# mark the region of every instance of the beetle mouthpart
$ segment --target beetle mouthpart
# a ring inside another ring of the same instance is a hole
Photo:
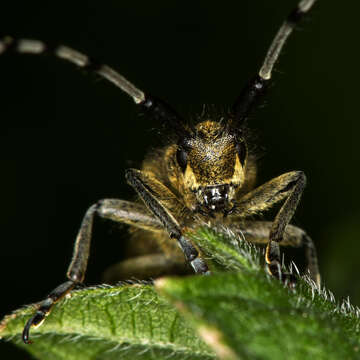
[[[204,204],[209,210],[214,211],[221,211],[225,208],[228,203],[229,198],[228,194],[229,190],[229,185],[216,185],[212,186],[208,186],[204,188],[203,193]]]

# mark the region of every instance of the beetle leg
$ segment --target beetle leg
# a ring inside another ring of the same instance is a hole
[[[286,226],[288,225],[293,216],[299,202],[302,193],[306,183],[306,178],[304,173],[300,171],[293,171],[282,175],[260,186],[247,194],[237,201],[235,213],[241,217],[245,217],[263,212],[271,208],[280,201],[284,201],[273,222],[269,234],[269,239],[267,243],[265,260],[268,266],[268,271],[273,275],[281,279],[283,275],[280,268],[281,261],[279,245],[283,239]],[[292,277],[287,274],[284,279],[290,278],[292,282]]]
[[[320,285],[320,272],[319,272],[317,256],[315,245],[312,240],[303,229],[293,225],[287,225],[280,243],[278,244],[281,246],[287,246],[300,248],[300,247],[304,248],[306,260],[307,260],[307,269],[311,277],[317,285]],[[249,221],[244,224],[244,226],[232,227],[232,230],[241,232],[247,241],[259,244],[266,244],[269,238],[269,234],[272,226],[272,222],[264,221]]]
[[[152,174],[133,169],[129,169],[126,173],[126,178],[129,184],[133,187],[144,202],[147,207],[163,225],[165,229],[169,234],[170,238],[175,239],[185,256],[186,261],[188,261],[196,273],[205,274],[209,274],[208,266],[200,256],[198,251],[195,247],[188,239],[183,236],[182,228],[173,215],[165,205],[167,203],[174,206],[178,202],[179,208],[183,207],[180,203],[167,187],[160,183]]]
[[[22,338],[25,343],[30,343],[29,336],[30,328],[39,326],[50,312],[54,304],[67,294],[78,284],[83,282],[87,266],[94,219],[95,215],[117,222],[125,223],[140,228],[153,231],[160,231],[162,228],[162,223],[150,213],[143,205],[126,201],[114,199],[105,199],[91,206],[87,211],[84,217],[75,242],[73,256],[67,272],[67,276],[68,280],[57,287],[40,303],[36,312],[27,322],[24,328]]]

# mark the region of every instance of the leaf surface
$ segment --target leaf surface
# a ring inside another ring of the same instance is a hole
[[[128,359],[184,359],[214,359],[214,354],[200,339],[172,306],[155,292],[153,286],[136,284],[113,287],[102,287],[85,289],[72,292],[71,297],[57,304],[44,323],[36,329],[32,329],[31,338],[35,343],[28,345],[23,344],[21,340],[21,333],[25,323],[34,311],[32,306],[19,310],[5,318],[0,326],[0,336],[11,340],[31,353],[39,359],[73,360],[104,359]]]
[[[156,282],[156,286],[179,310],[193,325],[204,339],[216,352],[220,358],[229,359],[360,359],[360,311],[348,302],[340,304],[336,303],[331,293],[324,289],[320,289],[307,277],[300,278],[293,290],[266,274],[261,265],[262,254],[250,244],[234,240],[234,236],[221,235],[204,228],[195,237],[205,253],[215,263],[224,267],[239,270],[235,272],[218,273],[208,277],[175,278],[161,279]]]
[[[191,359],[198,360],[219,358],[228,360],[241,359],[360,359],[360,310],[352,306],[349,301],[337,303],[330,292],[323,288],[319,289],[307,276],[301,277],[293,289],[266,274],[262,265],[263,255],[261,251],[241,238],[226,231],[218,234],[206,227],[191,235],[210,265],[213,275],[165,278],[156,281],[155,286],[143,284],[89,288],[72,292],[71,297],[60,302],[41,327],[32,331],[33,344],[29,346],[22,344],[20,336],[25,323],[34,310],[33,306],[18,310],[4,319],[0,326],[0,336],[11,340],[25,348],[39,359],[71,360],[118,359]]]

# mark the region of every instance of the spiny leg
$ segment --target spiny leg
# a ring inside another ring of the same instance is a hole
[[[234,121],[240,124],[247,119],[253,108],[255,108],[263,94],[265,93],[270,81],[273,69],[288,38],[298,24],[313,6],[316,0],[301,0],[298,4],[296,8],[291,11],[287,18],[278,31],[269,48],[262,66],[259,72],[247,85],[243,90],[233,106]]]
[[[163,101],[155,97],[145,93],[108,65],[103,64],[76,50],[63,45],[52,47],[39,40],[27,39],[15,39],[9,36],[0,39],[0,55],[4,54],[8,52],[13,52],[21,54],[42,55],[51,55],[61,59],[72,63],[82,69],[95,73],[110,82],[130,96],[143,112],[147,114],[151,117],[171,126],[178,135],[184,135],[187,131],[184,126],[182,118],[177,114],[175,110]]]
[[[51,311],[53,305],[67,294],[78,284],[84,280],[89,254],[94,219],[95,215],[117,222],[125,223],[140,228],[152,231],[160,231],[162,228],[162,224],[157,218],[153,217],[143,205],[126,201],[114,199],[105,199],[91,206],[87,211],[84,217],[75,243],[73,256],[67,272],[67,277],[69,280],[58,286],[41,302],[34,316],[29,319],[24,328],[23,333],[23,341],[30,344],[29,335],[30,328],[41,325],[45,318]]]
[[[164,204],[165,203],[170,201],[175,202],[177,198],[165,186],[158,181],[150,174],[134,169],[129,169],[126,173],[126,178],[129,184],[134,188],[145,204],[158,220],[160,220],[166,230],[169,234],[170,238],[175,239],[183,252],[185,256],[186,261],[188,261],[196,273],[205,274],[209,274],[208,266],[203,259],[199,256],[199,252],[191,242],[183,236],[181,227],[175,218]]]
[[[272,180],[255,189],[241,198],[236,204],[235,212],[241,217],[245,217],[260,213],[271,208],[280,201],[285,200],[277,214],[270,229],[269,238],[266,249],[266,260],[269,272],[280,279],[282,279],[281,266],[280,268],[281,261],[279,244],[282,240],[284,236],[284,232],[286,227],[292,218],[299,202],[302,193],[306,183],[306,178],[304,173],[300,171],[294,171],[282,175]],[[293,280],[291,276],[286,275],[285,279]]]
[[[303,247],[305,251],[305,255],[307,262],[307,267],[311,277],[319,287],[320,283],[320,275],[315,245],[312,240],[303,229],[290,224],[286,226],[280,244],[282,246]],[[270,231],[273,225],[273,222],[263,221],[250,221],[238,228],[247,241],[260,244],[268,243]]]

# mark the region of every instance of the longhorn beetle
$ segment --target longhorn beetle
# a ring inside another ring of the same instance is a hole
[[[127,169],[125,178],[138,195],[139,201],[133,202],[115,199],[104,199],[91,206],[84,216],[75,242],[73,256],[67,272],[68,280],[57,287],[40,303],[35,313],[26,323],[23,333],[23,341],[28,344],[30,327],[40,325],[51,310],[54,304],[68,293],[78,284],[83,282],[87,266],[94,219],[95,216],[126,224],[139,229],[133,236],[133,241],[140,238],[154,242],[162,249],[164,253],[145,256],[136,262],[143,271],[150,273],[155,263],[160,268],[176,265],[183,266],[188,262],[196,274],[210,274],[209,269],[197,246],[184,235],[185,228],[193,228],[204,222],[215,225],[225,225],[235,232],[242,232],[248,241],[267,244],[265,258],[267,269],[270,274],[282,281],[295,282],[293,275],[281,272],[281,259],[279,245],[304,246],[310,275],[319,286],[320,280],[315,247],[311,239],[303,230],[289,224],[297,207],[306,182],[306,177],[302,171],[292,171],[279,176],[255,188],[256,168],[256,158],[249,148],[245,123],[249,115],[263,97],[270,82],[273,68],[285,43],[295,27],[313,6],[315,0],[301,0],[282,25],[270,46],[260,70],[243,89],[228,113],[212,117],[206,112],[199,116],[197,124],[190,125],[171,107],[161,100],[139,89],[111,67],[98,63],[87,56],[66,46],[50,47],[38,40],[14,39],[8,36],[0,40],[0,54],[12,51],[23,54],[41,54],[50,53],[79,67],[93,72],[112,83],[132,98],[141,111],[167,125],[173,132],[175,140],[145,159],[141,169]],[[252,216],[270,209],[278,203],[282,203],[273,222],[249,220]]]

